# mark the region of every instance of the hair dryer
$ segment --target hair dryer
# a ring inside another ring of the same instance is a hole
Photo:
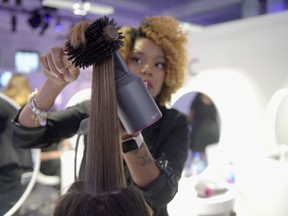
[[[130,72],[118,49],[121,48],[123,36],[119,33],[113,18],[112,20],[105,16],[104,17],[96,20],[91,24],[88,27],[85,31],[85,40],[77,46],[73,45],[70,40],[67,41],[65,51],[68,56],[68,60],[72,60],[76,67],[84,68],[101,62],[108,56],[113,55],[114,63],[117,100],[117,105],[118,115],[125,129],[129,133],[136,132],[142,130],[160,119],[162,115],[154,100],[146,88],[141,78]],[[86,120],[84,125],[88,126],[88,120]],[[83,133],[84,129],[82,128],[80,133]]]
[[[148,91],[140,77],[130,72],[119,51],[118,50],[114,52],[113,58],[114,56],[115,79],[117,99],[117,105],[118,115],[124,127],[128,133],[136,132],[142,130],[150,125],[154,123],[162,117],[162,114],[151,95]]]

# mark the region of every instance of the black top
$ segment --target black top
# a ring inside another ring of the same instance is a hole
[[[12,144],[11,133],[11,120],[17,112],[18,108],[14,105],[8,100],[2,99],[6,97],[0,97],[0,215],[4,215],[9,209],[13,207],[23,194],[29,182],[23,181],[22,174],[33,171],[33,166],[32,161],[31,150],[25,149],[20,148]]]
[[[59,158],[55,158],[57,159],[53,159],[41,161],[40,168],[40,172],[45,175],[52,176],[60,176],[61,174],[61,159]],[[41,149],[41,152],[48,152],[55,151],[59,151],[59,145],[57,144],[52,144],[51,146],[44,148]]]
[[[27,168],[32,168],[32,162],[31,151],[20,148],[16,144],[15,147],[12,143],[11,134],[11,126],[10,122],[17,112],[18,109],[13,105],[9,102],[5,100],[2,98],[0,98],[0,152],[1,156],[0,165],[0,169],[8,165],[14,164],[20,167]]]
[[[143,136],[148,147],[153,157],[157,160],[165,158],[168,162],[168,166],[161,170],[161,174],[150,184],[141,190],[148,192],[150,200],[156,216],[164,216],[168,215],[167,210],[167,205],[172,199],[177,192],[178,184],[187,155],[189,143],[189,125],[187,117],[176,110],[159,107],[164,116],[157,122],[142,131]],[[28,128],[24,127],[17,123],[18,116],[15,117],[13,122],[13,140],[15,144],[25,148],[36,147],[41,148],[49,145],[53,143],[59,143],[60,139],[72,137],[77,131],[82,120],[88,117],[90,106],[90,101],[84,101],[66,109],[50,115],[46,127]],[[128,184],[133,182],[132,181],[128,170],[126,166],[126,176]]]

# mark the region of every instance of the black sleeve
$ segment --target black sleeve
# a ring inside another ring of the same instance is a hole
[[[14,145],[24,148],[40,148],[47,147],[54,143],[59,143],[63,139],[71,137],[76,133],[79,127],[80,122],[84,119],[88,117],[89,101],[85,101],[75,105],[68,108],[67,109],[52,113],[48,117],[46,126],[42,127],[30,128],[22,126],[17,122],[20,111],[17,114],[11,121],[12,125],[12,140]]]
[[[152,206],[159,208],[166,206],[173,198],[177,192],[178,188],[178,182],[181,176],[184,165],[187,157],[189,142],[189,137],[188,120],[186,116],[179,113],[176,118],[169,118],[161,124],[165,127],[163,135],[165,136],[158,151],[159,158],[155,158],[161,167],[161,171],[159,176],[150,184],[143,190],[148,193],[151,201]]]

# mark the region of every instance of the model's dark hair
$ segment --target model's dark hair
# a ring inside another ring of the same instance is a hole
[[[56,216],[88,216],[92,215],[107,216],[122,216],[148,216],[152,215],[150,207],[147,204],[140,190],[133,186],[127,187],[124,172],[120,138],[120,124],[117,113],[117,106],[113,59],[112,54],[101,62],[93,65],[91,101],[88,141],[86,149],[86,156],[84,182],[74,182],[68,192],[57,200],[53,215]],[[83,33],[89,26],[86,21],[75,25],[71,32],[71,39],[76,47],[78,42],[83,44]]]
[[[82,182],[74,182],[65,195],[61,196],[58,200],[54,209],[54,216],[117,216],[152,216],[152,210],[147,204],[143,196],[138,188],[133,186],[129,186],[120,190],[116,192],[108,192],[95,196],[91,193],[84,191]]]

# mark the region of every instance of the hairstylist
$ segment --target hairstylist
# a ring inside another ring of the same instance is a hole
[[[122,47],[121,52],[130,70],[147,83],[147,87],[162,112],[163,116],[160,120],[144,130],[139,134],[135,134],[139,149],[132,149],[122,148],[126,166],[126,177],[128,184],[135,184],[146,193],[150,196],[148,201],[152,207],[156,216],[167,216],[167,205],[173,198],[177,191],[178,184],[187,155],[189,134],[187,117],[174,109],[167,108],[166,104],[170,101],[171,95],[177,91],[183,83],[187,67],[187,59],[185,47],[186,39],[179,27],[179,23],[171,17],[149,17],[143,20],[139,28],[125,28],[121,30],[124,34],[124,47]],[[13,124],[13,138],[15,144],[26,148],[33,147],[43,147],[74,135],[77,131],[82,120],[89,117],[90,101],[85,101],[67,109],[49,114],[50,109],[59,93],[71,82],[77,79],[79,75],[79,70],[73,67],[65,69],[62,59],[64,53],[63,48],[57,47],[51,49],[50,53],[40,58],[47,79],[37,92],[32,95],[28,103],[15,118]],[[122,137],[124,141],[132,136],[124,133]],[[122,142],[125,148],[126,142]]]

